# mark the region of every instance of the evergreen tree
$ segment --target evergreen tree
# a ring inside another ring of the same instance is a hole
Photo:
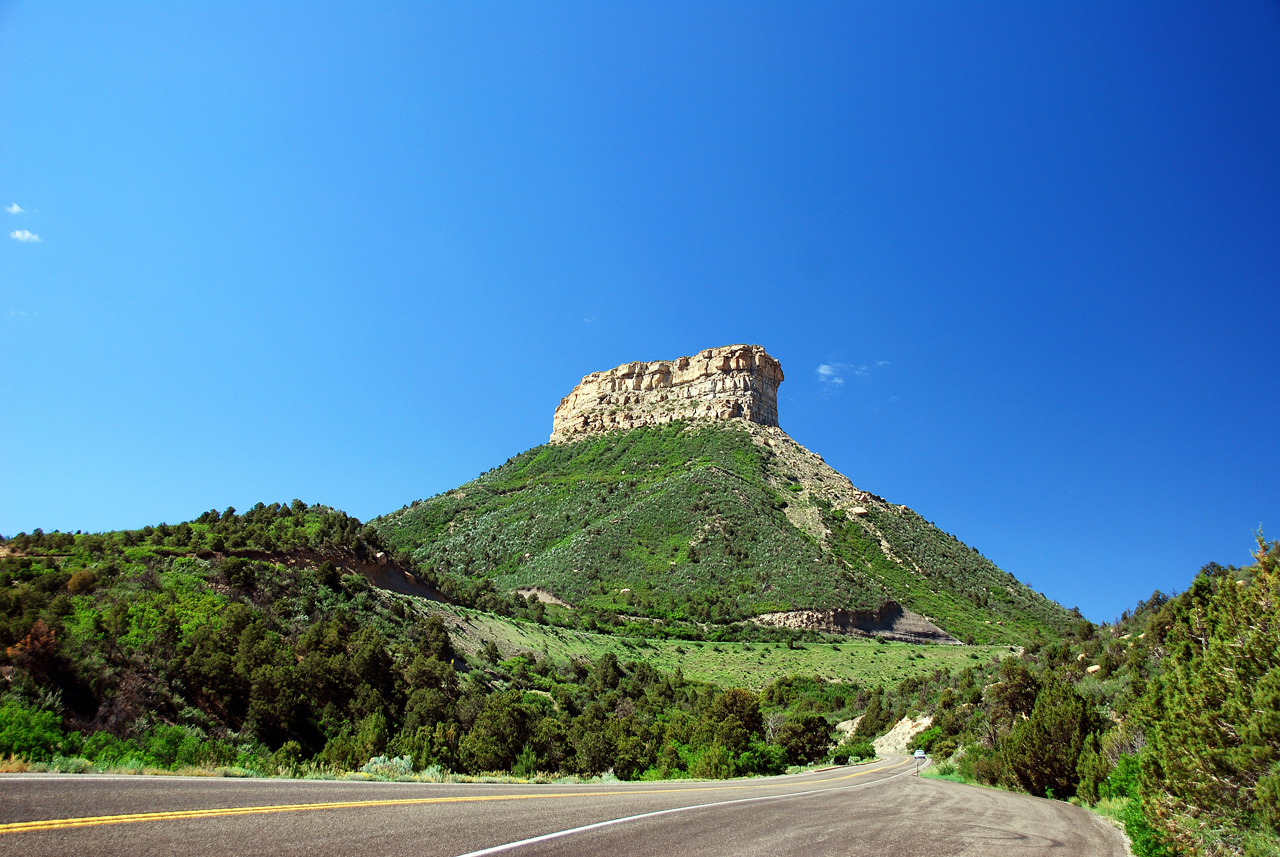
[[[1075,794],[1077,781],[1076,768],[1087,737],[1096,727],[1096,718],[1089,705],[1076,691],[1072,685],[1055,674],[1050,673],[1043,679],[1030,718],[1015,725],[1002,747],[1005,770],[1022,789],[1035,795],[1065,798]]]
[[[1141,758],[1140,797],[1145,814],[1170,843],[1193,850],[1206,830],[1247,826],[1250,814],[1274,828],[1280,819],[1276,767],[1280,762],[1280,575],[1277,571],[1280,541],[1265,545],[1260,536],[1256,565],[1239,573],[1216,566],[1205,568],[1185,595],[1169,602],[1153,624],[1167,653],[1161,672],[1150,684],[1139,711],[1151,745]]]
[[[1077,794],[1081,799],[1090,804],[1096,804],[1100,796],[1100,787],[1105,781],[1112,767],[1101,748],[1097,733],[1089,733],[1076,766],[1076,772],[1078,781]]]

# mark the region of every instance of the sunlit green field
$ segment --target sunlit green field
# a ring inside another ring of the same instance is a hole
[[[504,658],[525,650],[558,660],[593,659],[610,650],[622,661],[645,661],[662,671],[682,670],[686,677],[715,683],[723,687],[743,687],[758,691],[775,678],[793,675],[812,676],[869,687],[898,683],[905,678],[982,663],[1010,652],[1008,646],[925,646],[903,643],[834,638],[830,643],[796,643],[792,650],[783,643],[724,643],[636,639],[544,626],[457,607],[433,604],[431,609],[443,612],[453,631],[456,646],[470,657],[489,640],[498,646]]]

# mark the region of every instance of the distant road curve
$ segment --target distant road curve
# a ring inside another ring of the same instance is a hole
[[[1053,854],[1087,857],[1124,857],[1122,835],[1087,811],[1059,802],[915,777],[909,758],[893,757],[877,763],[794,776],[718,782],[613,783],[589,785],[426,784],[72,775],[0,775],[0,855],[178,855],[192,857],[266,853],[284,855],[533,855],[857,855],[929,857]]]

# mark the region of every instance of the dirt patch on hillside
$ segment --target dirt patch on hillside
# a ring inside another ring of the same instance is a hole
[[[327,559],[341,572],[362,574],[372,585],[382,589],[435,601],[452,602],[448,597],[419,579],[408,570],[396,564],[380,551],[366,561],[345,552],[339,551],[324,553],[308,550],[300,550],[287,553],[273,553],[238,551],[236,555],[251,556],[290,566],[316,566]]]
[[[521,597],[526,599],[531,595],[535,596],[538,601],[544,604],[549,604],[563,607],[569,609],[573,609],[572,605],[556,596],[552,593],[538,587],[517,588],[514,592]]]

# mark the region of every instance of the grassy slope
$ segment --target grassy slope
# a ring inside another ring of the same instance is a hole
[[[930,617],[950,633],[977,643],[1020,643],[1037,630],[1055,636],[1070,625],[1072,617],[918,515],[878,500],[862,522],[832,507],[820,492],[807,490],[783,455],[755,441],[749,428],[736,423],[674,424],[531,449],[467,484],[371,522],[394,548],[411,551],[418,561],[446,574],[488,578],[501,590],[539,585],[578,606],[666,619],[722,622],[773,610],[840,607],[870,610],[890,597]],[[818,516],[822,525],[816,535],[791,523],[798,510]],[[900,562],[889,559],[880,547],[876,531],[886,539]]]
[[[680,669],[686,678],[758,691],[775,679],[790,675],[815,676],[868,688],[896,685],[908,677],[929,675],[940,669],[949,671],[983,663],[1009,653],[1008,647],[917,646],[904,643],[884,643],[867,640],[834,640],[829,643],[803,643],[790,650],[784,643],[720,643],[680,640],[644,640],[541,625],[454,606],[434,604],[427,609],[445,616],[457,649],[472,659],[487,640],[496,643],[505,658],[525,650],[557,660],[593,660],[610,651],[622,662],[642,661],[666,673]]]
[[[450,572],[491,577],[500,588],[540,585],[579,606],[662,617],[723,620],[772,609],[844,603],[871,608],[883,601],[883,588],[859,575],[852,575],[788,523],[781,510],[781,499],[764,483],[762,459],[744,434],[708,428],[692,433],[673,426],[528,451],[467,485],[372,522],[396,548],[410,549],[418,560]]]
[[[1038,635],[1055,638],[1067,632],[1080,618],[1034,591],[949,534],[943,533],[910,509],[871,506],[868,517],[898,555],[911,558],[921,571],[893,564],[858,525],[834,515],[825,518],[833,533],[831,549],[844,556],[862,555],[870,573],[878,579],[894,599],[920,613],[933,618],[955,637],[969,641],[987,643],[1025,641]]]

